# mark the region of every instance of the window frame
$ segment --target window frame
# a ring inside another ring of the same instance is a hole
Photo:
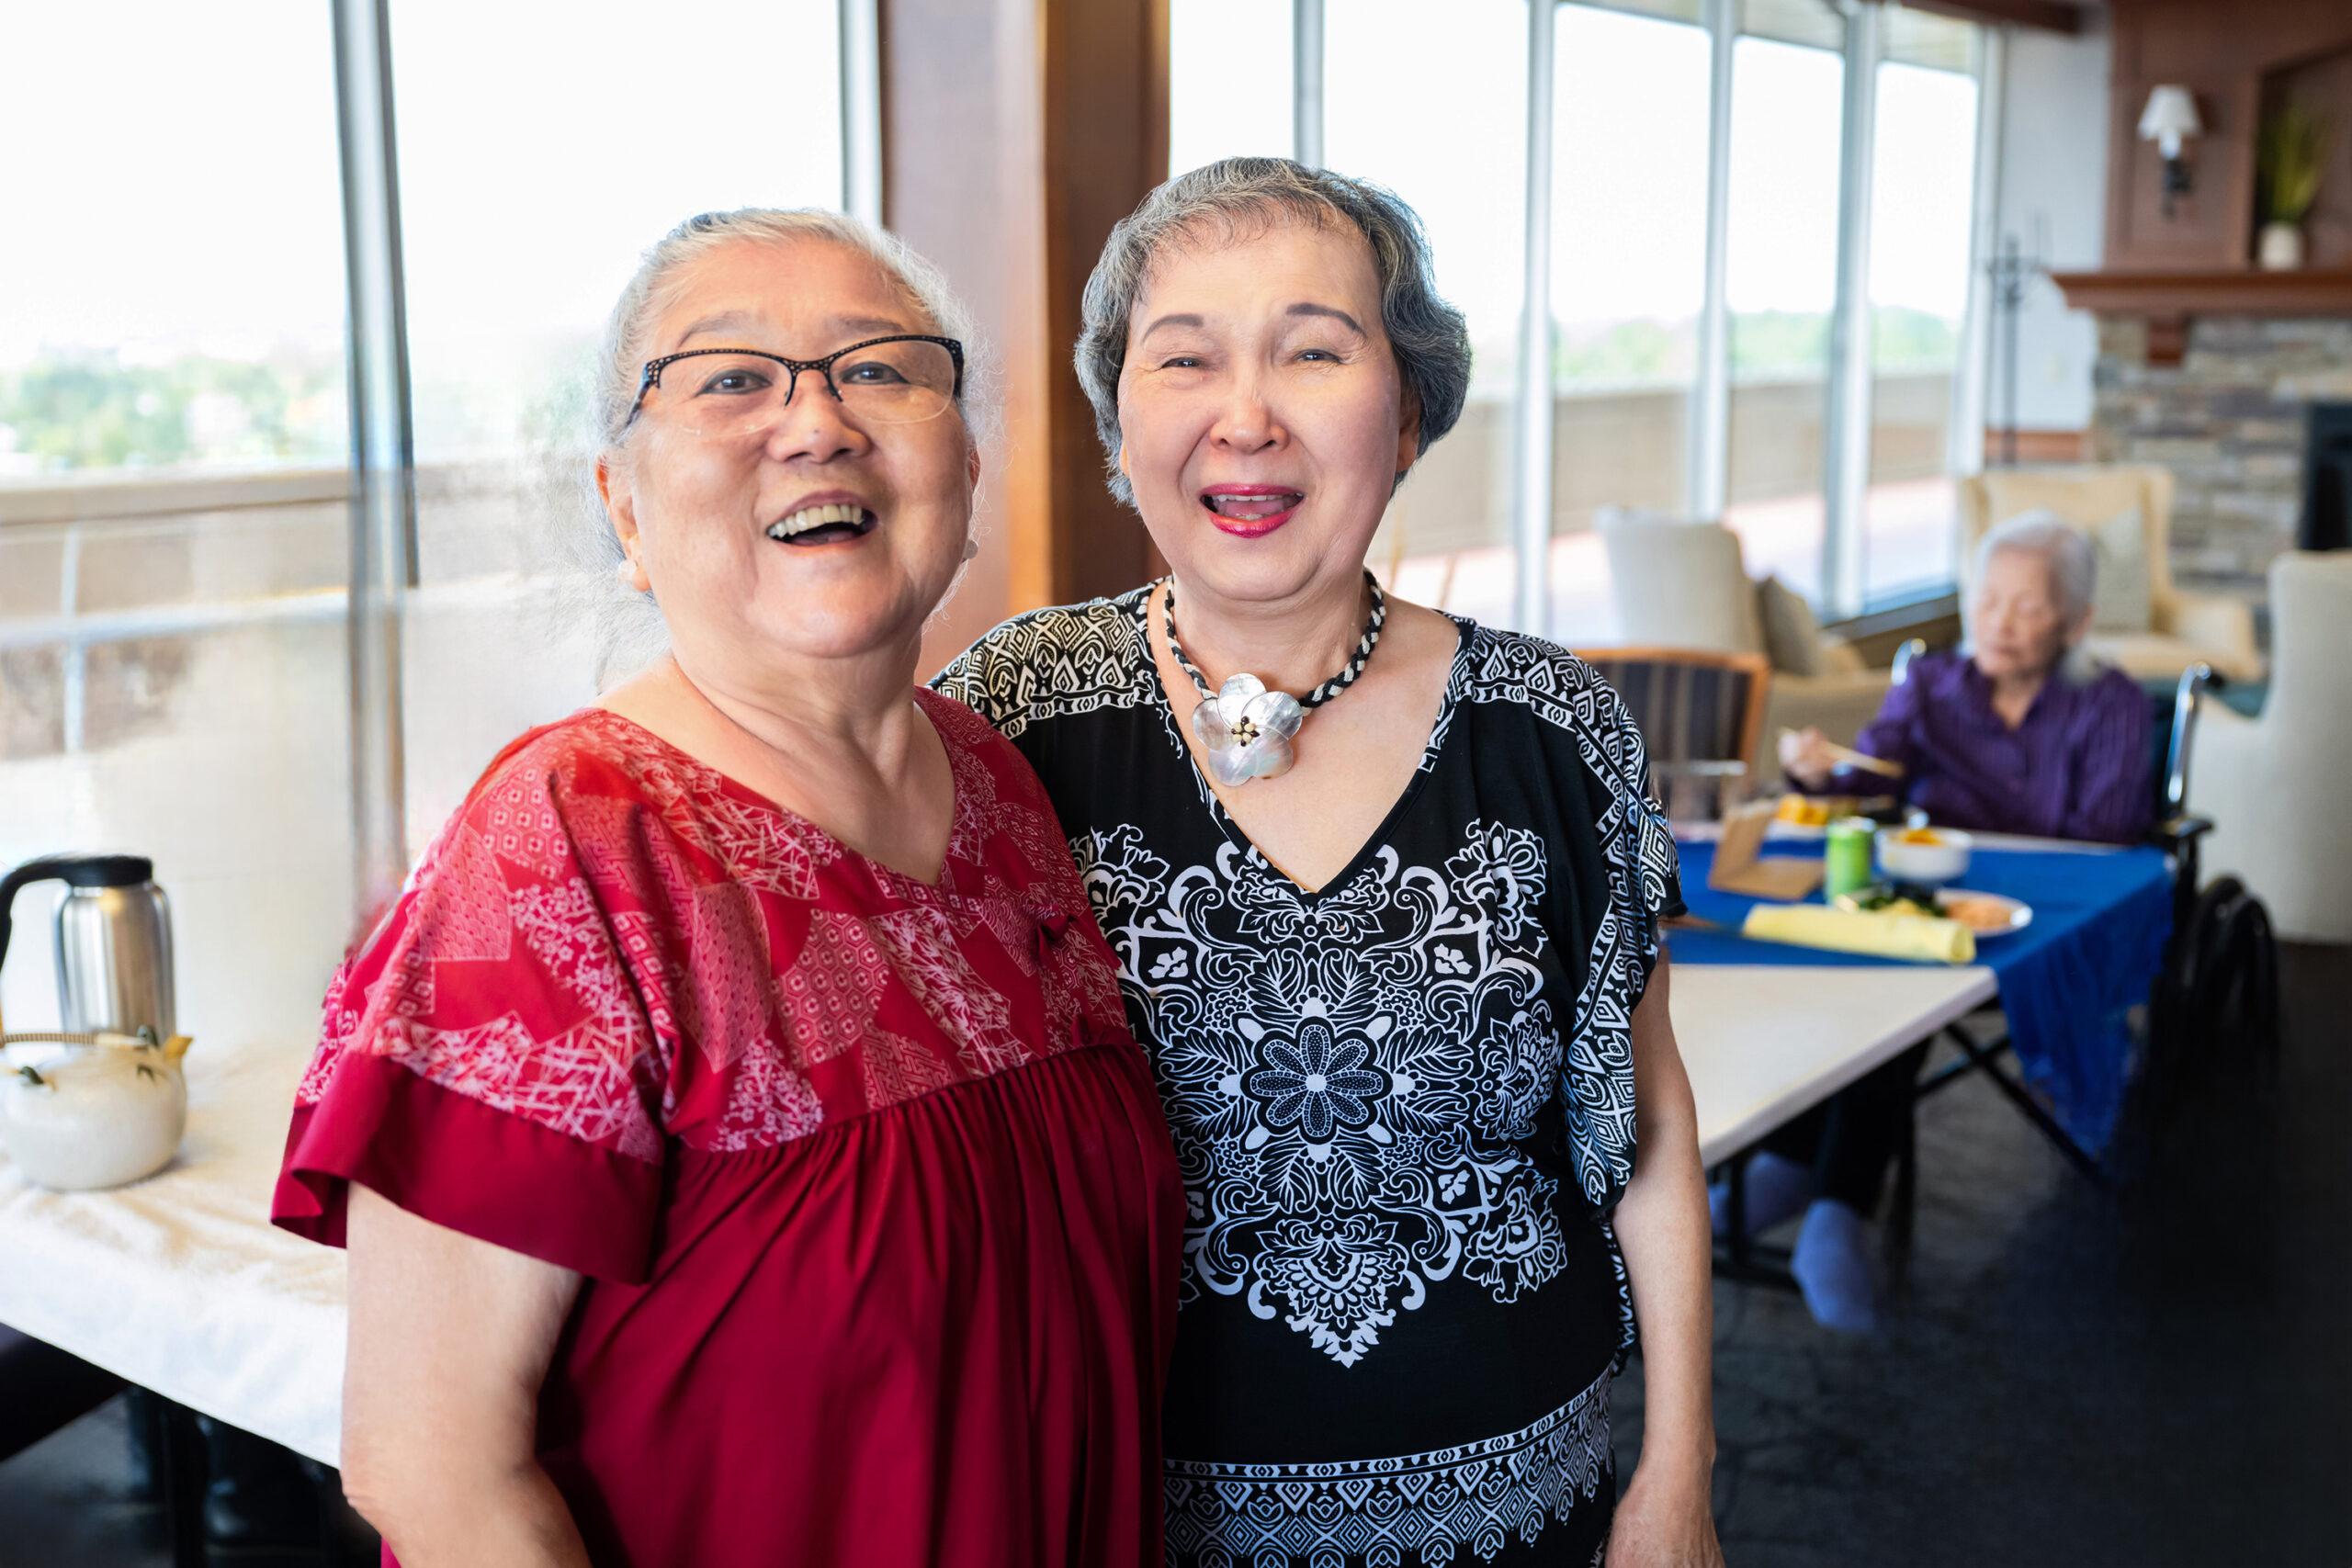
[[[347,362],[352,391],[350,577],[345,592],[350,670],[351,813],[357,899],[363,914],[390,897],[404,880],[411,861],[403,757],[405,714],[401,685],[403,597],[417,586],[415,446],[408,359],[389,0],[333,0],[336,108],[342,161],[347,280]],[[872,223],[881,221],[883,162],[878,0],[838,0],[842,157],[840,209]]]
[[[1830,359],[1825,379],[1823,603],[1816,607],[1825,620],[1851,618],[1883,608],[1865,595],[1866,506],[1871,424],[1871,304],[1869,294],[1870,197],[1878,68],[1886,56],[1883,6],[1866,3],[1847,13],[1841,53],[1846,108],[1840,152],[1838,275]],[[1558,5],[1608,6],[1607,0],[1527,0],[1529,51],[1527,266],[1519,370],[1514,391],[1511,526],[1518,618],[1524,628],[1549,634],[1553,436],[1549,278],[1553,111],[1556,103],[1552,37]],[[1741,33],[1741,0],[1702,0],[1699,22],[1711,42],[1707,248],[1697,368],[1685,432],[1686,508],[1696,516],[1721,517],[1727,499],[1730,421],[1729,324],[1726,299],[1733,46]],[[1982,462],[1987,332],[1984,271],[1996,222],[2005,34],[1978,23],[1974,76],[1979,89],[1970,232],[1969,283],[1952,380],[1946,463],[1954,475],[1973,470]],[[1302,162],[1317,163],[1322,147],[1324,0],[1290,0],[1295,32],[1295,142]],[[1893,598],[1906,602],[1950,592],[1944,584],[1907,589]]]

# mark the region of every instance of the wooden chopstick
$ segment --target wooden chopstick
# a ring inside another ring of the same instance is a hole
[[[1889,778],[1905,777],[1905,769],[1900,762],[1880,758],[1824,739],[1822,746],[1844,765]],[[1793,730],[1783,729],[1783,735],[1794,734]]]

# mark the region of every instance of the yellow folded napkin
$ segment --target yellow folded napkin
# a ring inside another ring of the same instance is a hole
[[[1976,953],[1973,931],[1955,920],[1915,915],[1852,912],[1815,905],[1758,905],[1748,910],[1741,932],[1750,938],[1888,957],[1923,960],[1958,964],[1972,963]]]

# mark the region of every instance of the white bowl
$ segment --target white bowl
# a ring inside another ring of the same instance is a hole
[[[1883,875],[1892,880],[1934,886],[1950,883],[1964,874],[1969,864],[1973,840],[1966,832],[1939,828],[1925,829],[1935,834],[1938,841],[1931,843],[1904,842],[1903,834],[1918,830],[1893,826],[1880,829],[1875,837],[1876,861]]]

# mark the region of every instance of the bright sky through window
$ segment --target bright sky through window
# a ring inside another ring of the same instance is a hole
[[[1239,155],[1294,156],[1294,56],[1291,6],[1277,0],[1171,0],[1170,14],[1170,173],[1178,175],[1226,157]]]
[[[234,359],[261,358],[281,344],[339,352],[344,317],[344,272],[331,37],[326,6],[283,4],[220,8],[172,0],[110,0],[106,4],[11,6],[0,59],[0,197],[10,224],[0,264],[0,370],[21,366],[43,351],[114,350],[129,364],[155,363],[195,352]]]

